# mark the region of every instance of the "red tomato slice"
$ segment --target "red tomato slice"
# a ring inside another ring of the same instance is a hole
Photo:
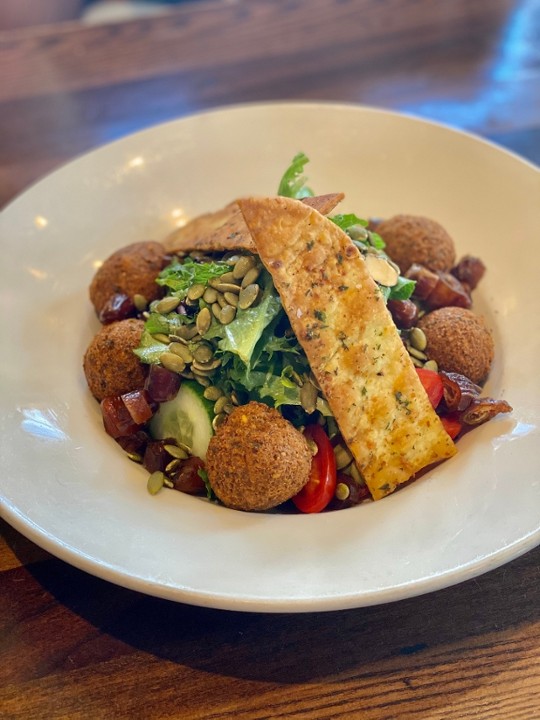
[[[420,380],[434,409],[436,409],[440,402],[443,396],[444,389],[442,380],[437,372],[435,371],[423,368],[416,368]]]
[[[304,433],[306,437],[317,445],[317,454],[313,457],[310,478],[307,483],[302,489],[292,500],[295,505],[302,513],[315,513],[320,512],[327,506],[334,496],[336,485],[336,478],[337,474],[335,457],[332,445],[321,425],[314,424],[306,427]]]
[[[458,416],[450,415],[439,417],[446,431],[450,436],[453,440],[459,434],[463,427],[463,423],[460,421]]]

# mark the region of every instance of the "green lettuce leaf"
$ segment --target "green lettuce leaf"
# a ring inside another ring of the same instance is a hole
[[[207,340],[215,338],[220,338],[218,346],[222,352],[228,352],[238,355],[246,366],[250,365],[253,352],[265,329],[277,316],[282,308],[280,299],[273,285],[270,275],[265,271],[259,283],[263,289],[262,298],[258,304],[247,309],[239,311],[233,321],[227,325],[223,325],[213,319],[210,329],[204,336]]]
[[[304,166],[310,161],[304,153],[300,152],[293,158],[290,166],[286,170],[281,179],[278,188],[277,194],[281,196],[299,199],[306,197],[311,197],[315,194],[306,184],[307,179],[303,174]]]
[[[231,270],[231,266],[227,263],[221,261],[205,262],[203,263],[195,262],[192,258],[188,257],[180,262],[177,261],[172,263],[161,272],[156,281],[159,285],[167,287],[177,296],[181,298],[185,297],[187,291],[192,284],[205,284],[211,279],[216,278]]]

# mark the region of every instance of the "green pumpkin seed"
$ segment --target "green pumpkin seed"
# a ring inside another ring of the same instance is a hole
[[[210,362],[206,363],[201,363],[196,360],[193,361],[191,367],[193,371],[201,372],[206,373],[211,372],[216,369],[221,365],[221,360],[216,358]]]
[[[350,490],[347,484],[343,482],[337,484],[335,492],[335,496],[338,500],[343,501],[348,498],[350,494]]]
[[[236,307],[229,305],[225,305],[221,310],[219,317],[220,322],[224,325],[226,325],[233,321],[236,315]]]
[[[170,473],[177,469],[181,463],[181,459],[175,458],[168,463],[165,468],[165,473]]]
[[[214,431],[217,431],[218,427],[225,421],[227,417],[226,413],[220,413],[213,418],[212,425]]]
[[[206,289],[206,286],[202,284],[194,284],[188,289],[187,294],[187,298],[190,300],[195,301],[202,297]]]
[[[205,388],[210,387],[211,383],[210,379],[204,375],[198,374],[199,373],[195,374],[195,379],[198,384]]]
[[[420,360],[425,361],[428,359],[426,354],[417,349],[411,345],[409,344],[407,347],[409,354],[414,358]]]
[[[301,386],[299,395],[301,405],[305,411],[309,414],[315,412],[318,392],[314,385],[307,381]]]
[[[246,288],[247,286],[255,283],[260,275],[261,269],[260,267],[251,267],[245,275],[242,280],[241,287]]]
[[[216,302],[212,304],[211,309],[214,316],[217,320],[219,320],[219,316],[221,312],[221,307],[218,302]]]
[[[169,336],[163,333],[156,333],[152,335],[153,338],[159,342],[166,344],[170,343],[169,342]]]
[[[213,358],[213,351],[211,346],[207,343],[200,343],[193,351],[193,358],[199,363],[206,363],[210,362]]]
[[[165,477],[163,472],[159,471],[155,471],[148,477],[147,484],[147,491],[152,495],[156,495],[163,486]]]
[[[242,289],[239,295],[238,303],[238,307],[243,310],[247,309],[253,305],[257,299],[259,294],[259,285],[255,283],[248,285]]]
[[[409,342],[416,350],[420,351],[424,351],[427,346],[427,339],[425,333],[419,327],[415,327],[410,330],[409,336]]]
[[[175,354],[167,351],[161,354],[159,359],[161,363],[164,367],[172,372],[181,373],[185,370],[186,366],[185,362],[182,358]]]
[[[133,302],[136,309],[141,312],[147,309],[148,303],[147,299],[141,294],[137,293],[133,296]]]
[[[238,295],[232,292],[226,291],[223,296],[226,303],[234,307],[237,307],[239,298]]]
[[[220,282],[225,283],[230,283],[234,282],[234,279],[233,272],[231,271],[225,273],[219,277]]]
[[[431,370],[438,372],[438,365],[436,361],[434,360],[429,360],[425,362],[423,367],[426,369]]]
[[[203,300],[210,305],[217,301],[217,291],[216,289],[211,287],[207,287],[203,295]]]
[[[334,447],[334,453],[336,460],[336,466],[338,470],[340,470],[350,465],[353,459],[349,451],[343,446],[343,445],[339,444]]]
[[[182,358],[186,364],[191,363],[193,359],[193,355],[187,345],[179,342],[172,342],[169,346],[169,351],[177,355]]]
[[[352,462],[348,469],[348,474],[358,483],[362,485],[364,485],[365,484],[362,478],[359,470],[355,462]]]
[[[252,256],[241,256],[236,262],[232,272],[234,280],[241,280],[245,276],[248,271],[256,265],[256,259]]]
[[[223,309],[228,304],[224,296],[220,291],[217,296],[217,301],[221,308]]]
[[[217,399],[214,405],[214,412],[217,416],[218,415],[223,412],[225,407],[229,402],[228,398],[224,395],[223,395]]]
[[[205,389],[203,395],[207,400],[215,402],[218,398],[222,397],[223,393],[220,388],[211,385]]]
[[[188,452],[183,448],[176,445],[168,444],[164,446],[164,450],[175,459],[186,459],[188,456]]]
[[[226,282],[222,282],[215,287],[220,293],[231,292],[239,295],[241,288],[239,285],[232,283]]]
[[[211,324],[211,315],[209,309],[206,307],[201,309],[197,316],[196,321],[196,330],[200,335],[204,335],[209,329]]]
[[[177,308],[180,303],[180,299],[173,296],[169,296],[162,299],[156,304],[155,309],[158,313],[165,314],[169,313],[173,311]]]

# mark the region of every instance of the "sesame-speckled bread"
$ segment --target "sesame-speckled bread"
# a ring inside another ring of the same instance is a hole
[[[456,448],[433,409],[376,284],[371,277],[357,248],[339,227],[315,210],[296,200],[285,198],[246,198],[238,202],[262,261],[271,274],[297,337],[304,348],[314,374],[331,408],[343,436],[374,499],[384,497],[425,467],[455,455]]]

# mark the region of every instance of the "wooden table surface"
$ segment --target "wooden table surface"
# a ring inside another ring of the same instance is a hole
[[[535,720],[540,717],[540,548],[472,581],[432,594],[387,605],[340,612],[293,615],[248,614],[196,608],[144,596],[95,578],[56,560],[2,522],[0,548],[0,718],[29,720],[35,718],[360,718],[368,720],[474,719]],[[474,131],[540,164],[540,2],[536,0],[225,0],[184,3],[164,17],[120,24],[83,27],[75,23],[0,33],[0,207],[38,178],[85,151],[139,129],[202,109],[238,102],[278,99],[318,99],[354,102],[405,111]]]

